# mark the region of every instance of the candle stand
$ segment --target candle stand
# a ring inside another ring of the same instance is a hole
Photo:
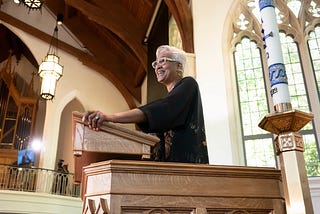
[[[304,112],[297,110],[290,110],[288,111],[272,113],[265,116],[259,124],[259,127],[276,135],[277,135],[274,141],[277,154],[279,158],[286,204],[287,212],[291,214],[295,213],[303,214],[301,213],[309,214],[313,214],[313,210],[307,174],[305,166],[305,162],[303,154],[304,150],[304,144],[302,135],[299,132],[305,125],[313,119],[313,114]]]

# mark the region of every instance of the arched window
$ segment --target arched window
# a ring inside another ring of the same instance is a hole
[[[280,1],[274,0],[275,4],[278,24],[280,32],[280,37],[284,61],[286,68],[292,107],[295,109],[307,112],[311,111],[314,115],[314,119],[303,128],[300,132],[303,136],[306,150],[304,153],[308,176],[320,176],[319,150],[320,128],[320,55],[320,29],[317,25],[320,21],[320,6],[313,1],[295,0]],[[234,68],[237,86],[239,109],[243,146],[247,165],[252,166],[277,166],[274,150],[273,135],[259,128],[258,125],[264,116],[273,108],[269,84],[267,60],[263,48],[263,44],[261,30],[260,15],[257,1],[251,0],[240,0],[237,9],[235,18],[233,22],[233,35],[231,43],[233,44]]]
[[[320,27],[318,24],[313,31],[310,31],[308,38],[308,47],[310,52],[313,68],[313,70],[315,74],[315,79],[318,91],[318,95],[320,98]]]
[[[271,134],[261,129],[256,125],[259,123],[259,119],[268,113],[268,103],[266,94],[265,83],[262,66],[260,50],[257,47],[256,43],[252,41],[249,38],[245,37],[236,45],[236,49],[234,53],[234,60],[235,58],[237,84],[242,126],[242,130],[243,140],[247,158],[246,159],[247,165],[254,166],[275,166],[274,152],[272,140],[272,134]]]

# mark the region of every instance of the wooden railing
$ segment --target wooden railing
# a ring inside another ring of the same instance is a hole
[[[52,194],[68,196],[75,197],[79,197],[80,193],[80,184],[74,183],[74,175],[71,173],[62,173],[52,170],[40,168],[27,167],[23,167],[7,165],[0,165],[0,190],[7,190],[20,191],[35,192]]]

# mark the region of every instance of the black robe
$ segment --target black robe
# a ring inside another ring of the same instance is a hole
[[[153,148],[152,155],[152,159],[156,161],[181,162],[188,163],[208,163],[208,155],[206,141],[203,112],[201,98],[199,88],[197,82],[191,77],[185,77],[175,85],[175,87],[168,93],[166,97],[155,101],[138,108],[147,116],[147,122],[138,124],[142,131],[149,133],[156,133],[160,140],[160,142]]]

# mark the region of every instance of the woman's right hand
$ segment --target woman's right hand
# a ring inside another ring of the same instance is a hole
[[[105,115],[102,112],[98,111],[88,111],[86,112],[85,112],[82,118],[82,121],[85,122],[87,121],[89,128],[93,130],[98,131],[101,126],[105,120],[106,122],[107,120],[107,119]]]

